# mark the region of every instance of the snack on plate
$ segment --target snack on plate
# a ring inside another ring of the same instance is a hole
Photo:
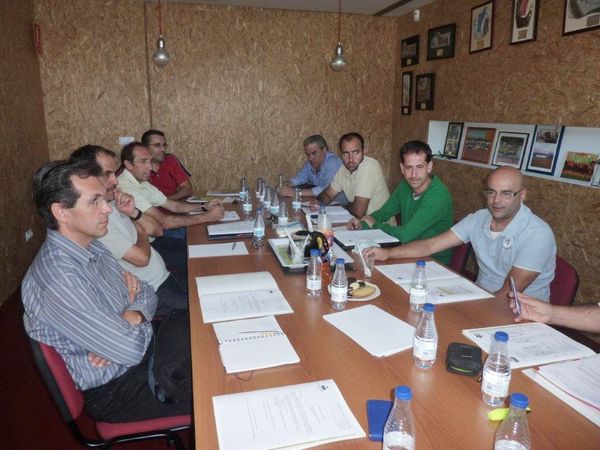
[[[350,277],[348,288],[348,296],[352,298],[363,298],[367,297],[371,295],[375,292],[375,287],[361,280],[355,280]]]

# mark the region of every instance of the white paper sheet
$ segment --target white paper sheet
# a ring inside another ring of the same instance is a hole
[[[377,266],[376,268],[384,275],[397,284],[410,284],[417,263],[402,263],[400,264],[394,264]],[[445,279],[459,278],[461,277],[444,266],[434,261],[426,261],[426,275],[428,282],[431,281]]]
[[[428,280],[427,287],[427,302],[435,304],[439,304],[486,299],[494,298],[494,296],[468,280],[458,276],[450,279],[440,279],[432,281]],[[410,282],[398,284],[405,292],[410,293]]]
[[[330,223],[333,224],[347,223],[353,217],[351,213],[341,206],[333,206],[327,205],[327,215]],[[309,216],[318,214],[318,212],[311,211],[309,207],[303,207],[302,209],[307,216],[307,220],[310,220]]]
[[[219,445],[220,450],[259,450],[281,448],[307,448],[331,442],[365,437],[364,431],[352,413],[333,379],[308,383],[212,397]]]
[[[224,216],[222,220],[221,218],[221,222],[231,221],[240,220],[240,217],[236,211],[224,211]]]
[[[207,229],[209,237],[214,236],[225,236],[241,234],[252,234],[254,230],[254,222],[251,220],[245,220],[247,221],[229,222],[211,225],[207,225]]]
[[[355,247],[357,241],[362,240],[371,240],[379,244],[384,244],[399,243],[398,239],[392,236],[391,236],[379,229],[372,229],[368,230],[344,230],[336,231],[334,234],[335,239],[339,242],[342,247],[347,248]]]
[[[249,253],[247,248],[244,242],[240,241],[239,242],[216,244],[212,244],[192,245],[188,246],[188,258],[218,257],[240,255],[248,255]]]

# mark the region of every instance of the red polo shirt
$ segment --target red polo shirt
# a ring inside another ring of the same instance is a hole
[[[167,154],[163,162],[160,164],[158,172],[151,171],[150,183],[157,188],[167,196],[169,196],[177,192],[178,186],[189,179],[190,175],[177,158],[177,157],[171,154]]]

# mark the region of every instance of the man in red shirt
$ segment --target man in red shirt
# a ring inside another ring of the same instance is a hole
[[[141,138],[142,144],[150,150],[153,161],[153,170],[151,173],[150,183],[160,190],[171,200],[182,200],[193,194],[193,188],[189,173],[183,166],[175,155],[167,153],[167,144],[165,135],[162,131],[150,129],[146,131]]]

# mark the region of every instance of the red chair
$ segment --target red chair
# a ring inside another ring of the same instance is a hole
[[[462,275],[466,278],[472,281],[476,281],[477,275],[467,270],[466,269],[467,262],[470,254],[472,250],[472,246],[470,242],[467,243],[464,243],[454,248],[452,258],[448,266],[451,269],[457,273]]]
[[[557,255],[556,258],[556,265],[554,278],[550,285],[550,304],[559,305],[567,306],[573,304],[578,289],[579,281],[579,277],[575,268],[569,263]]]
[[[185,450],[185,446],[177,433],[182,430],[189,429],[191,425],[191,415],[184,415],[125,423],[110,423],[93,421],[100,439],[92,439],[83,435],[76,421],[84,414],[84,397],[82,392],[76,387],[63,359],[54,348],[43,343],[30,339],[35,361],[48,388],[60,412],[63,419],[67,422],[78,441],[86,447],[107,449],[116,444],[159,438],[165,438],[171,446],[173,443],[178,450]]]

